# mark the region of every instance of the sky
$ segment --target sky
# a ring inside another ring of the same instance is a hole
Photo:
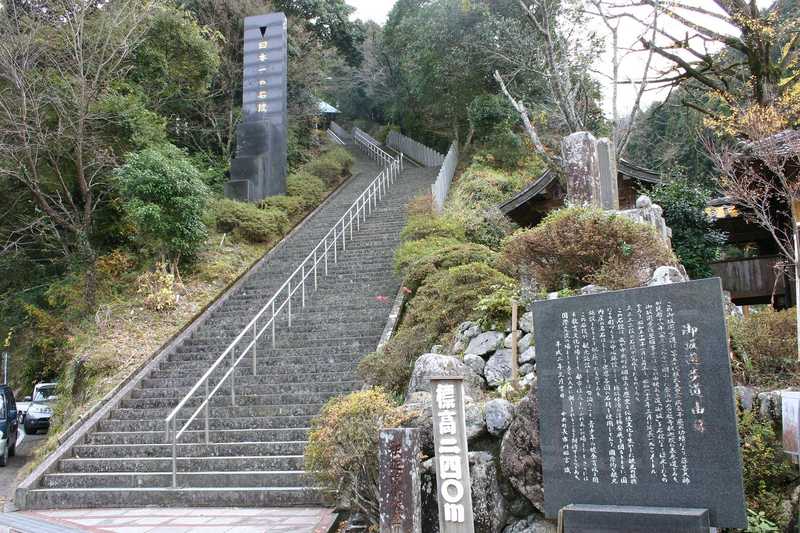
[[[388,14],[396,0],[347,0],[347,3],[356,8],[353,18],[376,21],[379,25],[385,23]],[[596,62],[594,76],[602,86],[604,95],[603,107],[606,115],[610,117],[612,113],[612,84],[608,78],[611,72],[610,55],[605,54]],[[634,80],[641,79],[647,58],[645,53],[628,54],[621,63],[620,72],[620,80]],[[618,107],[621,115],[629,113],[637,94],[637,85],[619,85]],[[627,21],[621,26],[620,35],[623,41],[627,35],[629,42],[619,44],[633,44],[641,31],[636,22]],[[663,90],[649,90],[642,96],[642,107],[645,108],[653,103],[663,100],[667,95],[667,89]],[[680,35],[685,33],[685,27],[662,16],[661,23],[670,33]],[[709,8],[710,0],[685,0],[685,2]],[[651,65],[653,67],[663,67],[668,63],[656,56]],[[599,34],[607,33],[599,19],[593,26]],[[760,6],[769,5],[772,0],[756,0]],[[705,22],[700,18],[692,17],[696,22]],[[712,18],[711,27],[715,26]]]

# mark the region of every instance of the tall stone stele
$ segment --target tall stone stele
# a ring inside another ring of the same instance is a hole
[[[246,17],[244,23],[244,61],[242,119],[236,130],[237,146],[237,155],[231,162],[230,181],[225,184],[225,196],[237,200],[256,202],[268,196],[286,194],[288,120],[287,99],[287,75],[288,61],[287,38],[287,19],[283,13],[270,13],[263,15]]]
[[[563,166],[567,181],[567,198],[570,204],[578,206],[596,207],[608,210],[619,210],[619,199],[615,147],[613,142],[606,138],[596,139],[590,132],[576,132],[564,138],[561,144],[562,150]]]

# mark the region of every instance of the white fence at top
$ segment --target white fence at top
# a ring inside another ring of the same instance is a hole
[[[444,203],[447,197],[450,186],[458,164],[458,147],[456,142],[454,141],[445,157],[436,180],[431,186],[433,201],[435,209],[440,213],[443,209]]]
[[[416,141],[397,132],[392,131],[387,138],[386,145],[404,154],[408,157],[426,167],[434,167],[441,166],[444,162],[445,156],[438,152]]]
[[[332,121],[329,128],[339,139],[346,142],[351,139],[352,135],[334,121]]]

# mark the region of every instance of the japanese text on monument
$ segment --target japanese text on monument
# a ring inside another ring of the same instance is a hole
[[[651,303],[614,306],[560,313],[560,331],[556,334],[555,351],[558,391],[563,406],[560,415],[561,471],[577,481],[597,484],[638,485],[644,476],[665,484],[691,484],[692,475],[687,452],[687,415],[683,405],[684,388],[693,399],[688,429],[702,433],[706,428],[703,418],[702,375],[700,371],[700,355],[697,349],[698,328],[691,323],[677,324],[671,301],[660,299]],[[645,423],[643,428],[635,427],[633,411],[642,413]],[[597,424],[605,426],[603,443],[598,435]],[[644,446],[636,446],[638,431],[644,435]],[[688,374],[680,370],[688,365]],[[643,472],[637,465],[647,465]],[[601,471],[599,464],[608,466]]]

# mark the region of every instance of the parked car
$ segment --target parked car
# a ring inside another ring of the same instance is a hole
[[[26,434],[35,434],[41,429],[48,431],[51,419],[53,413],[52,408],[52,404],[57,398],[55,395],[57,383],[39,383],[34,387],[33,396],[26,396],[23,401],[18,404],[18,413],[19,421],[23,426]]]
[[[16,451],[16,444],[18,436],[18,427],[17,408],[13,392],[7,385],[0,385],[0,467],[6,466],[9,457],[14,456]]]

